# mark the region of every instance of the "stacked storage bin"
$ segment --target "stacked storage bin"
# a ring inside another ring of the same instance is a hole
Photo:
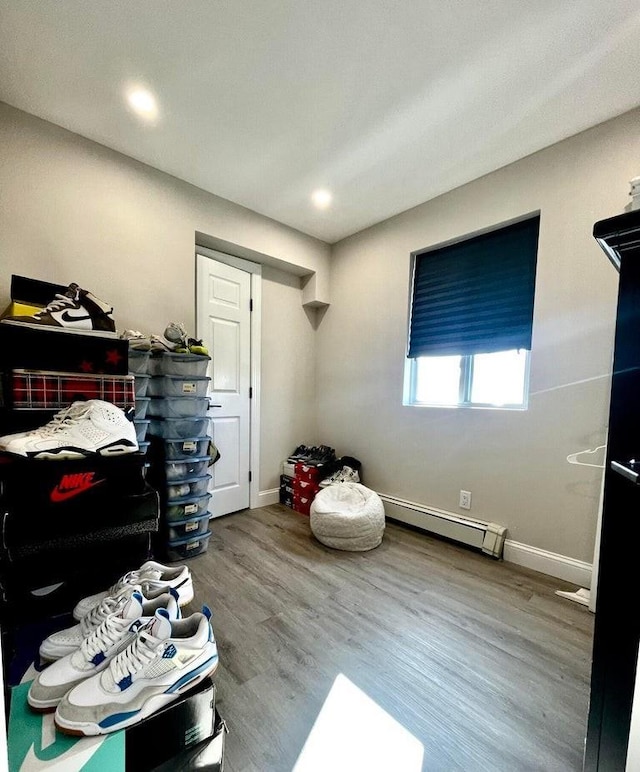
[[[210,538],[208,506],[211,495],[208,491],[211,476],[207,471],[210,460],[209,449],[211,440],[210,420],[207,416],[208,407],[207,386],[210,380],[205,374],[211,357],[186,353],[163,352],[152,356],[149,362],[149,371],[152,377],[149,383],[149,431],[157,446],[155,476],[162,495],[162,516],[166,541],[164,546],[169,561],[180,561],[205,552]]]
[[[149,445],[147,438],[148,427],[150,423],[146,416],[150,399],[147,395],[150,376],[148,371],[150,355],[150,351],[134,349],[129,348],[128,362],[129,374],[134,376],[135,402],[135,412],[134,421],[140,452],[146,453]]]

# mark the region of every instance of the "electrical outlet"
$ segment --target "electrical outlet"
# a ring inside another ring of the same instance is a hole
[[[471,508],[471,495],[472,495],[470,491],[460,490],[459,503],[459,507],[463,509],[470,510]]]

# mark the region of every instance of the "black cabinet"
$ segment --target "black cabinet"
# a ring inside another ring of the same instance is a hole
[[[640,635],[640,618],[634,596],[640,545],[640,377],[640,210],[596,223],[593,234],[620,273],[605,481],[597,600],[595,624],[590,705],[584,769],[588,772],[624,772],[625,768]]]

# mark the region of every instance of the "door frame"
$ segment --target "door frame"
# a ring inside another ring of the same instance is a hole
[[[232,255],[196,245],[195,252],[195,299],[196,337],[200,339],[201,335],[198,325],[198,275],[197,266],[198,256],[214,260],[238,269],[250,274],[252,310],[250,317],[250,380],[252,391],[249,408],[250,420],[249,434],[250,450],[250,467],[251,477],[249,485],[250,500],[249,505],[250,509],[258,508],[260,504],[260,461],[261,359],[261,297],[262,265]]]

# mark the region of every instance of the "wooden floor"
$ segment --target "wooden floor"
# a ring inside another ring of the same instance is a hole
[[[395,524],[388,524],[382,546],[369,553],[342,553],[323,547],[310,536],[309,519],[279,505],[230,515],[211,522],[212,536],[208,553],[190,562],[196,580],[196,602],[210,604],[221,663],[216,678],[219,708],[229,726],[225,772],[276,772],[292,770],[337,675],[343,674],[424,745],[423,770],[572,772],[580,770],[587,714],[593,616],[584,608],[554,595],[560,581],[506,564]],[[418,772],[415,766],[389,768],[389,772]],[[342,769],[337,751],[332,771]]]

